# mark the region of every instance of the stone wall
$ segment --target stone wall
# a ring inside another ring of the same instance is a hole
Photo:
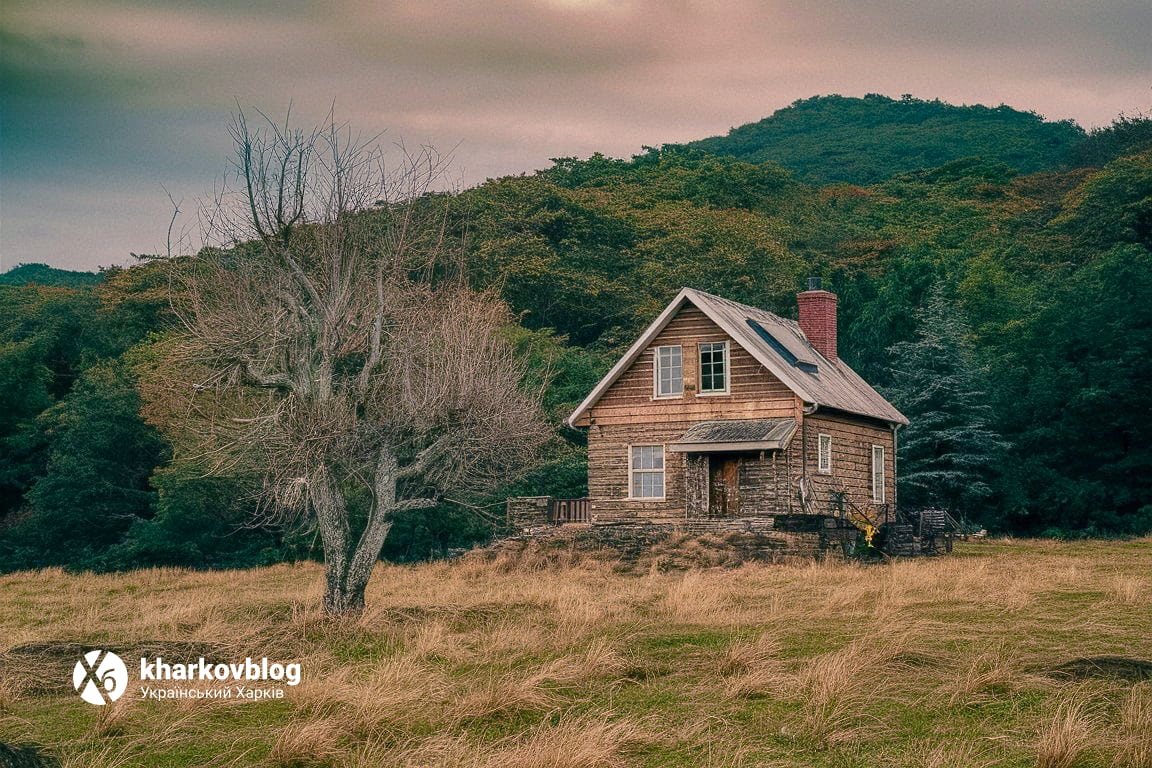
[[[516,529],[523,532],[532,531],[540,528],[551,527],[548,518],[549,505],[551,500],[551,496],[535,496],[533,497],[519,497],[509,498],[506,503],[506,513],[509,524]]]
[[[667,523],[638,520],[578,525],[554,526],[547,523],[548,497],[529,497],[508,500],[508,518],[520,533],[512,538],[517,541],[558,540],[578,551],[598,551],[628,561],[635,561],[656,550],[664,551],[690,540],[708,540],[710,546],[728,550],[736,560],[774,561],[796,557],[811,558],[843,557],[845,548],[854,546],[860,532],[845,521],[811,515],[771,516],[725,519],[696,519]]]

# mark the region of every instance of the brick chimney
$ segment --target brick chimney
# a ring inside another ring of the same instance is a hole
[[[799,314],[799,326],[813,347],[830,360],[837,360],[837,294],[821,289],[821,278],[811,276],[808,280],[808,290],[798,293],[797,298]]]

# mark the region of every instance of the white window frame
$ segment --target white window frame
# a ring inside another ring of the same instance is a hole
[[[817,450],[817,458],[818,472],[826,474],[831,474],[832,470],[832,438],[830,434],[824,433],[818,433]]]
[[[730,343],[726,340],[721,342],[702,342],[698,345],[697,358],[698,396],[720,396],[730,394],[731,364]],[[723,348],[724,374],[724,388],[720,390],[705,390],[703,386],[704,369],[703,356],[705,346],[713,346],[719,344]]]
[[[669,399],[682,398],[684,391],[683,345],[662,345],[654,348],[653,353],[653,399]],[[661,351],[674,349],[680,351],[680,387],[679,392],[661,393],[660,389],[661,381]]]
[[[662,501],[666,499],[667,490],[666,459],[667,453],[663,444],[628,444],[628,496],[629,500],[652,501]],[[661,478],[661,496],[635,496],[635,482],[636,475],[641,473],[646,474],[659,474]],[[634,468],[634,452],[634,448],[660,448],[661,466],[660,470],[645,468]]]
[[[885,449],[883,445],[872,444],[871,449],[871,471],[872,499],[874,503],[882,504],[885,503],[885,488],[886,482],[885,459]],[[876,482],[879,475],[879,483]]]

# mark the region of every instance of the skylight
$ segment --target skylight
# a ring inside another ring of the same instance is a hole
[[[746,322],[760,337],[790,365],[810,374],[818,373],[817,363],[809,360],[801,359],[759,323],[751,318],[747,318]]]

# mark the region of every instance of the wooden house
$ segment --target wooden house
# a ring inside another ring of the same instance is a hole
[[[807,290],[798,294],[799,322],[691,288],[683,288],[570,416],[569,425],[588,429],[588,521],[594,523],[674,523],[718,521],[765,521],[777,530],[846,527],[872,532],[895,518],[897,432],[908,420],[837,356],[837,297],[812,279]]]

